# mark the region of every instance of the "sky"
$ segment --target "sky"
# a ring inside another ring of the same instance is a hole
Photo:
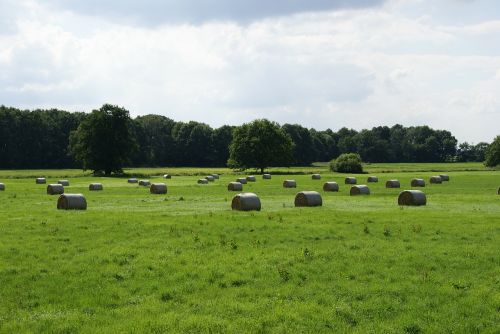
[[[401,124],[407,126],[428,125],[436,129],[450,130],[460,142],[491,142],[500,132],[500,0],[245,0],[86,0],[0,0],[0,104],[24,109],[49,108],[89,112],[107,102],[125,107],[133,115],[160,114],[178,121],[200,121],[216,127],[226,124],[238,125],[261,117],[281,123],[295,123],[319,130],[347,127],[358,130],[375,126]]]

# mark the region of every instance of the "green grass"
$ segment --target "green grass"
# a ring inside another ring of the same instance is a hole
[[[397,207],[398,189],[385,189],[384,180],[398,178],[404,190],[413,176],[427,179],[436,172],[406,172],[382,173],[391,169],[402,170],[409,166],[372,164],[368,170],[379,176],[379,184],[370,184],[371,196],[350,197],[342,175],[329,173],[321,166],[292,170],[297,173],[322,172],[322,181],[311,180],[309,175],[279,175],[244,186],[244,190],[258,193],[262,202],[262,212],[232,212],[230,206],[232,195],[225,186],[237,176],[228,173],[210,185],[196,185],[197,176],[177,176],[167,181],[168,195],[150,195],[148,189],[128,184],[124,178],[94,178],[81,175],[81,171],[0,171],[0,182],[6,183],[6,191],[0,193],[0,333],[172,333],[308,333],[352,332],[357,333],[500,333],[500,196],[496,194],[500,181],[500,171],[450,171],[450,182],[424,187],[429,204],[424,207]],[[66,188],[67,193],[83,193],[87,198],[89,210],[81,212],[55,210],[57,196],[45,195],[45,186],[35,184],[33,175],[46,175],[50,183],[63,176],[70,177],[71,186]],[[319,190],[323,197],[323,208],[293,208],[294,194],[300,190]],[[168,172],[178,175],[208,173],[207,169],[133,169],[130,173],[156,175]],[[321,186],[327,180],[338,181],[341,188],[339,193],[322,193]],[[287,178],[297,179],[298,189],[283,189],[280,184]],[[104,192],[88,192],[89,182],[103,182]],[[436,169],[427,165],[414,165],[415,170]],[[442,165],[443,170],[453,170],[454,165]],[[150,181],[166,181],[151,176]],[[357,178],[364,182],[367,174]]]

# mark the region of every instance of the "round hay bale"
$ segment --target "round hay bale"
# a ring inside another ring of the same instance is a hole
[[[378,181],[378,177],[374,176],[370,176],[367,178],[367,182],[370,183],[377,183]]]
[[[64,193],[64,186],[60,184],[49,184],[47,187],[46,191],[48,195],[59,195]]]
[[[127,180],[127,182],[133,184],[134,183],[138,183],[138,180],[135,178],[131,178]]]
[[[441,184],[442,182],[442,180],[440,176],[431,176],[430,179],[430,183],[433,184]]]
[[[103,189],[103,185],[100,183],[91,183],[89,186],[89,191],[102,191]]]
[[[58,198],[57,205],[57,209],[64,210],[86,210],[87,208],[87,202],[83,194],[63,194]]]
[[[5,191],[5,184],[4,183],[0,183],[0,191]]]
[[[318,192],[314,191],[302,191],[298,193],[297,193],[295,198],[295,202],[294,203],[296,207],[307,207],[322,206],[322,198],[320,194]]]
[[[263,174],[262,177],[264,179],[271,179],[271,174]]]
[[[239,182],[230,182],[228,185],[228,191],[242,191],[242,184]]]
[[[36,184],[46,184],[46,179],[42,177],[38,177],[40,178],[36,178]]]
[[[206,180],[210,182],[214,182],[215,178],[211,175],[209,175],[205,177]]]
[[[71,185],[70,184],[68,180],[59,180],[57,183],[66,187],[67,186]]]
[[[211,174],[211,176],[215,179],[217,180],[221,177],[217,174]]]
[[[321,179],[321,175],[319,174],[312,174],[311,177],[311,179],[315,180],[319,180]]]
[[[238,178],[237,177],[236,182],[238,182],[242,184],[247,184],[247,179],[245,178]]]
[[[150,186],[151,184],[149,180],[139,180],[138,184],[140,185],[138,186]]]
[[[259,198],[256,194],[252,193],[241,193],[233,197],[231,205],[232,210],[245,211],[249,211],[253,210],[260,211],[261,209],[261,203]]]
[[[339,191],[339,187],[337,183],[338,182],[329,181],[324,183],[323,188],[324,191],[337,192]]]
[[[297,186],[296,181],[294,180],[284,180],[283,183],[283,187],[286,188],[296,188]]]
[[[411,187],[425,187],[425,180],[423,179],[413,178],[411,181]]]
[[[442,181],[449,181],[449,176],[446,174],[440,174],[439,176],[441,177]]]
[[[210,182],[206,179],[198,179],[197,183],[200,184],[207,184]]]
[[[248,182],[256,182],[256,177],[252,175],[248,176],[246,178]]]
[[[426,194],[419,190],[405,190],[400,193],[398,197],[398,205],[415,206],[427,205],[426,204]]]
[[[360,195],[369,195],[370,193],[368,186],[364,185],[355,185],[357,186],[352,186],[350,190],[350,194],[351,196]]]
[[[386,188],[400,188],[400,184],[399,180],[390,180],[386,181]]]
[[[165,179],[171,179],[171,175],[169,174],[164,174],[163,177]]]
[[[166,194],[167,192],[167,185],[163,183],[152,183],[150,187],[150,193],[153,194]]]
[[[345,180],[345,184],[355,184],[357,183],[357,179],[354,177],[346,177]]]

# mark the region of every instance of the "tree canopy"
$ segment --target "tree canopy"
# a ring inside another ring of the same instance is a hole
[[[485,166],[492,167],[500,165],[500,136],[497,136],[488,148],[486,154]]]

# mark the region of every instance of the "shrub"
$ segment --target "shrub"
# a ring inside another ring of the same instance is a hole
[[[337,159],[335,159],[330,162],[330,170],[333,171],[343,173],[362,173],[363,171],[361,158],[359,154],[351,153],[341,154]]]
[[[500,136],[497,136],[494,140],[492,144],[487,149],[485,157],[486,157],[485,164],[485,165],[489,167],[493,167],[499,165],[500,165]]]

